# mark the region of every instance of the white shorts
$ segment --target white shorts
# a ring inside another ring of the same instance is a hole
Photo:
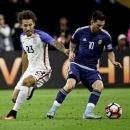
[[[31,87],[40,87],[50,79],[51,75],[51,70],[45,70],[47,71],[44,70],[30,71],[27,69],[23,75],[22,77],[17,84],[15,88],[16,89],[20,90],[22,85],[23,80],[29,76],[32,75],[35,79],[35,85]]]

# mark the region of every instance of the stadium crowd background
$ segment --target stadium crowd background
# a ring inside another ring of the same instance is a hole
[[[70,46],[68,45],[70,37],[78,27],[89,25],[91,16],[91,13],[96,10],[100,10],[104,12],[106,14],[107,18],[105,28],[110,34],[112,36],[113,42],[113,47],[117,50],[122,50],[129,49],[130,37],[130,30],[129,32],[130,24],[130,20],[129,18],[130,14],[130,10],[129,8],[122,5],[115,0],[82,0],[82,2],[77,0],[78,1],[64,1],[66,0],[58,1],[53,1],[47,0],[49,1],[37,0],[0,0],[0,51],[20,51],[21,47],[20,43],[19,36],[22,31],[18,22],[17,24],[17,15],[20,11],[29,9],[36,13],[38,20],[36,24],[36,29],[39,29],[48,32],[50,35],[56,37],[54,38],[63,37],[60,39],[67,48]],[[6,35],[2,33],[1,29],[7,29],[6,31]],[[67,37],[69,34],[68,41],[65,43],[64,37]],[[60,27],[59,21],[61,22],[61,26]],[[51,47],[50,47],[51,50],[55,48]]]

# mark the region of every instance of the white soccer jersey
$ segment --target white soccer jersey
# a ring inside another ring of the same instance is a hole
[[[20,35],[20,38],[22,46],[22,51],[26,52],[27,54],[28,59],[29,63],[28,68],[29,70],[40,69],[45,70],[49,70],[51,69],[49,61],[48,50],[48,44],[51,44],[55,39],[51,37],[51,36],[44,32],[39,30],[35,30],[33,34],[31,36],[27,37],[24,32]]]

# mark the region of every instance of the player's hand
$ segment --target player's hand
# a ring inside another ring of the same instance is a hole
[[[64,52],[68,57],[69,55],[70,50],[68,49],[64,49]]]
[[[119,62],[115,62],[112,64],[116,67],[123,68],[121,64]]]
[[[73,62],[75,57],[75,53],[74,52],[70,52],[69,55],[69,61],[72,62]]]

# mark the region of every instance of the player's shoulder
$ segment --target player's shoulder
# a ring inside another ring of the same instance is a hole
[[[104,29],[101,30],[103,36],[104,35],[106,37],[112,38],[110,37],[112,36],[108,33],[109,32]]]
[[[21,37],[26,35],[25,32],[22,32],[20,35]]]
[[[20,40],[22,41],[26,36],[25,32],[22,32],[20,35]]]
[[[75,32],[80,32],[84,31],[89,30],[90,26],[88,25],[89,26],[84,26],[77,28]]]
[[[34,32],[35,34],[42,35],[46,34],[46,32],[44,31],[35,29]]]

